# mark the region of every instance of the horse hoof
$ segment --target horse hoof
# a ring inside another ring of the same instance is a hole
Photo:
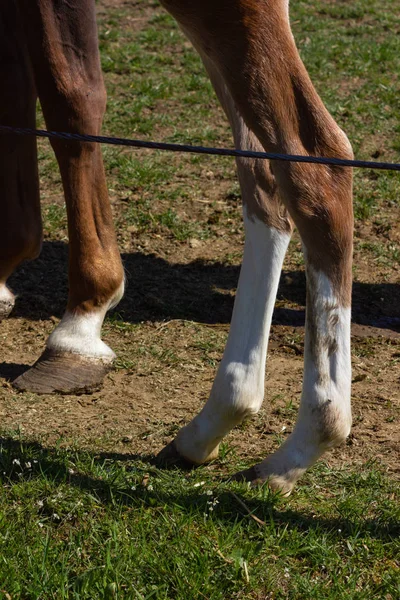
[[[14,307],[15,303],[15,295],[5,286],[0,289],[0,321],[8,317]]]
[[[13,386],[20,391],[27,391],[42,394],[60,393],[65,394],[80,394],[91,393],[98,390],[102,385],[105,375],[112,369],[112,361],[106,362],[100,359],[84,357],[71,353],[55,353],[47,348],[42,355],[32,367],[13,381]]]
[[[164,468],[178,467],[185,468],[190,468],[194,466],[192,462],[188,460],[180,454],[177,448],[175,440],[173,440],[164,447],[157,455],[154,459],[154,464],[159,467]]]
[[[265,483],[257,472],[256,465],[245,470],[235,473],[230,479],[233,481],[249,483],[253,486],[257,486],[261,485]]]
[[[193,457],[187,457],[178,449],[177,440],[179,441],[179,433],[178,438],[166,445],[155,458],[155,464],[165,467],[174,466],[179,466],[183,468],[193,468],[210,462],[218,458],[219,444],[206,456],[202,456],[199,460]]]
[[[232,481],[245,482],[250,483],[251,487],[259,487],[266,485],[274,492],[282,496],[287,497],[290,495],[293,488],[293,484],[288,482],[282,477],[265,473],[262,473],[262,468],[259,468],[259,464],[234,474],[230,479]]]

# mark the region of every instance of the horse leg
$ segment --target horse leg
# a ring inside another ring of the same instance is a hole
[[[122,298],[124,284],[123,270],[114,231],[100,147],[98,144],[53,140],[52,144],[60,168],[67,209],[69,241],[69,293],[67,309],[60,323],[48,339],[46,351],[35,365],[13,383],[17,388],[46,393],[54,391],[71,392],[81,390],[89,391],[98,386],[113,361],[114,353],[101,339],[100,334],[105,312]],[[49,2],[45,0],[19,0],[39,97],[48,129],[80,133],[99,134],[106,103],[106,95],[100,65],[94,0],[70,0],[66,2]]]
[[[267,481],[274,488],[288,494],[301,474],[328,449],[342,442],[349,433],[351,424],[350,391],[351,374],[350,359],[350,315],[353,212],[352,207],[352,173],[344,168],[276,161],[272,166],[279,193],[300,232],[305,250],[307,278],[307,304],[304,379],[298,419],[292,433],[276,453],[240,476],[253,481]],[[292,154],[352,157],[351,147],[346,137],[329,114],[318,96],[300,59],[290,30],[287,1],[205,0],[201,5],[188,5],[181,0],[164,0],[164,4],[174,15],[221,75],[249,129],[253,131],[267,151]],[[234,424],[228,406],[209,401],[201,413],[177,437],[175,445],[179,453],[188,459],[208,457],[201,454],[205,447],[209,456],[214,456],[219,440],[215,433],[215,421],[226,424],[225,432]],[[244,281],[244,294],[258,296],[256,277]],[[248,338],[244,337],[236,342],[243,348],[248,344]],[[257,243],[257,233],[253,232],[248,244]],[[223,386],[230,384],[231,373],[226,373]],[[252,310],[251,323],[257,318],[257,311]]]
[[[40,253],[42,234],[37,163],[36,140],[32,138],[0,134],[0,209],[2,217],[0,221],[0,320],[7,316],[14,306],[15,296],[7,286],[6,281],[19,263],[25,259],[33,259]],[[27,49],[24,42],[15,2],[5,2],[0,7],[0,78],[2,82],[2,91],[0,95],[0,123],[4,125],[35,128],[35,114],[36,94]]]
[[[269,333],[282,264],[291,235],[293,226],[290,216],[281,201],[274,176],[267,161],[240,158],[236,160],[242,197],[245,234],[244,254],[228,339],[222,359],[207,403],[191,423],[180,431],[176,439],[159,454],[158,461],[174,460],[178,455],[190,462],[200,464],[216,458],[220,439],[245,418],[256,414],[261,406],[264,395],[265,366]],[[227,88],[215,67],[199,49],[213,85],[231,125],[236,147],[258,151],[264,150],[257,138],[248,128],[238,111]]]

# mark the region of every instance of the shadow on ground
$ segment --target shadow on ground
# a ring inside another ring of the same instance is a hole
[[[151,254],[136,253],[122,255],[127,277],[126,295],[116,309],[123,320],[134,323],[143,321],[183,319],[207,323],[229,323],[233,305],[233,292],[237,285],[239,270],[237,266],[202,260],[197,260],[188,264],[173,264]],[[61,317],[65,307],[67,295],[67,266],[68,252],[67,245],[61,242],[45,242],[40,257],[33,262],[23,264],[10,280],[10,286],[19,295],[13,315],[33,320],[46,319],[52,316]],[[355,283],[353,289],[353,323],[400,332],[400,284],[381,283],[377,284]],[[304,310],[306,290],[304,273],[300,271],[282,272],[278,296],[279,301],[298,306],[294,308],[275,308],[274,323],[296,327],[303,326],[305,315]]]
[[[132,486],[132,477],[137,477],[139,481],[147,481],[150,473],[152,478],[165,478],[169,475],[151,465],[153,455],[129,455],[114,453],[93,453],[74,450],[47,448],[37,442],[24,442],[8,437],[0,437],[0,471],[4,482],[21,484],[24,480],[30,480],[43,477],[57,484],[68,484],[96,496],[102,504],[155,507],[154,505],[174,506],[178,505],[191,513],[196,510],[202,519],[206,510],[209,497],[195,489],[189,489],[185,494],[173,492],[173,481],[169,491],[149,490],[146,483]],[[265,499],[244,499],[235,486],[235,493],[230,492],[228,480],[221,486],[221,477],[217,475],[215,479],[215,492],[218,496],[218,505],[214,512],[215,518],[234,523],[240,520],[249,520],[250,514],[267,523],[273,521],[275,525],[288,525],[307,532],[311,530],[324,531],[335,534],[342,540],[348,535],[353,536],[357,531],[357,536],[367,535],[371,537],[390,541],[400,533],[400,525],[395,519],[389,519],[385,522],[372,518],[322,518],[311,513],[305,514],[299,511],[277,507],[277,495],[267,493]],[[75,463],[81,461],[92,469],[98,465],[103,467],[109,460],[115,468],[116,461],[123,470],[117,478],[113,471],[107,479],[107,472],[103,478],[72,471],[70,467],[70,459],[71,453]],[[347,493],[351,495],[356,493],[351,483]],[[29,460],[30,466],[29,470],[20,470]]]

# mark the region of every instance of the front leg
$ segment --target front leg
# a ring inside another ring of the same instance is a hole
[[[69,294],[67,310],[58,326],[48,339],[46,351],[33,368],[18,378],[13,384],[20,390],[28,390],[40,393],[89,391],[98,386],[112,363],[115,354],[101,339],[101,328],[106,311],[120,299],[123,293],[124,281],[123,270],[115,237],[100,146],[90,143],[57,141],[52,142],[61,173],[67,209],[69,241]],[[106,99],[99,58],[94,0],[71,0],[67,2],[48,2],[44,0],[19,0],[21,14],[23,19],[39,97],[48,129],[99,135],[105,109]]]
[[[245,210],[245,243],[243,260],[227,344],[208,400],[201,412],[185,427],[179,432],[173,443],[165,448],[159,455],[159,460],[166,460],[177,452],[180,456],[194,464],[200,464],[214,459],[217,455],[220,441],[230,430],[245,418],[258,412],[264,397],[265,364],[270,326],[283,261],[290,238],[290,233],[269,227],[254,216],[248,217]]]
[[[289,493],[298,477],[328,448],[344,440],[350,429],[350,343],[351,266],[353,217],[352,208],[352,173],[344,168],[292,163],[277,160],[273,164],[273,172],[280,197],[298,229],[306,251],[308,288],[304,384],[298,421],[292,434],[277,452],[245,475],[247,479],[267,481],[285,493]],[[196,45],[222,77],[237,109],[266,151],[287,154],[349,158],[353,157],[349,141],[330,115],[315,90],[298,53],[290,27],[287,0],[263,1],[231,0],[191,2],[189,11],[184,0],[162,0],[166,6],[190,34]],[[200,451],[193,458],[203,458],[216,447],[218,436],[226,430],[220,423],[232,421],[243,396],[232,393],[221,403],[227,407],[220,416],[220,403],[212,396],[199,418],[200,422],[189,426],[193,439],[199,440]],[[257,389],[257,377],[251,376],[252,356],[261,355],[257,332],[247,326],[242,336],[246,351],[244,375],[238,375],[239,386],[225,386],[229,389]],[[184,430],[177,438],[178,449],[189,455],[191,448],[189,436]],[[233,328],[243,331],[240,318]],[[216,412],[216,426],[208,406]],[[259,311],[255,310],[255,324],[260,321]],[[243,356],[238,352],[239,363]],[[248,329],[252,336],[245,336]]]

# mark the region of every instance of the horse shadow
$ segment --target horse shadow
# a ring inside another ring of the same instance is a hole
[[[174,319],[182,319],[211,324],[230,322],[239,273],[238,266],[200,259],[187,263],[171,263],[153,254],[136,252],[122,254],[127,280],[126,292],[116,311],[122,320],[133,323]],[[34,261],[25,263],[10,277],[9,286],[17,292],[18,298],[12,315],[34,321],[55,317],[60,318],[65,310],[68,288],[67,274],[68,246],[62,242],[45,242],[40,257]],[[352,322],[360,325],[379,328],[388,332],[400,333],[400,283],[366,283],[354,282],[353,289]],[[282,271],[277,298],[278,302],[273,315],[273,324],[303,328],[305,319],[306,284],[304,271]]]
[[[0,438],[0,465],[1,479],[9,485],[46,477],[56,485],[69,485],[95,496],[98,503],[104,505],[153,508],[155,504],[172,507],[178,505],[185,511],[202,519],[207,509],[208,496],[192,486],[183,493],[174,491],[174,486],[147,487],[148,476],[161,482],[171,475],[153,465],[153,455],[127,454],[73,450],[74,463],[91,465],[89,471],[95,472],[98,466],[102,468],[103,473],[101,477],[82,472],[71,470],[70,453],[68,449],[48,448],[38,442],[22,441],[9,436]],[[211,479],[214,494],[218,497],[218,504],[214,510],[214,518],[222,522],[253,522],[251,515],[256,517],[258,526],[272,521],[276,526],[289,526],[305,532],[314,531],[319,534],[322,530],[328,533],[339,532],[338,539],[342,540],[355,534],[391,542],[400,532],[400,525],[394,518],[385,520],[371,517],[321,517],[283,507],[278,495],[267,492],[262,499],[245,497],[236,483],[233,492],[228,478],[218,475]],[[354,485],[350,484],[348,494],[354,493]],[[112,464],[112,470],[107,474],[107,464]],[[41,518],[51,517],[42,511]],[[182,471],[174,469],[182,477]],[[115,477],[115,468],[120,472]]]

